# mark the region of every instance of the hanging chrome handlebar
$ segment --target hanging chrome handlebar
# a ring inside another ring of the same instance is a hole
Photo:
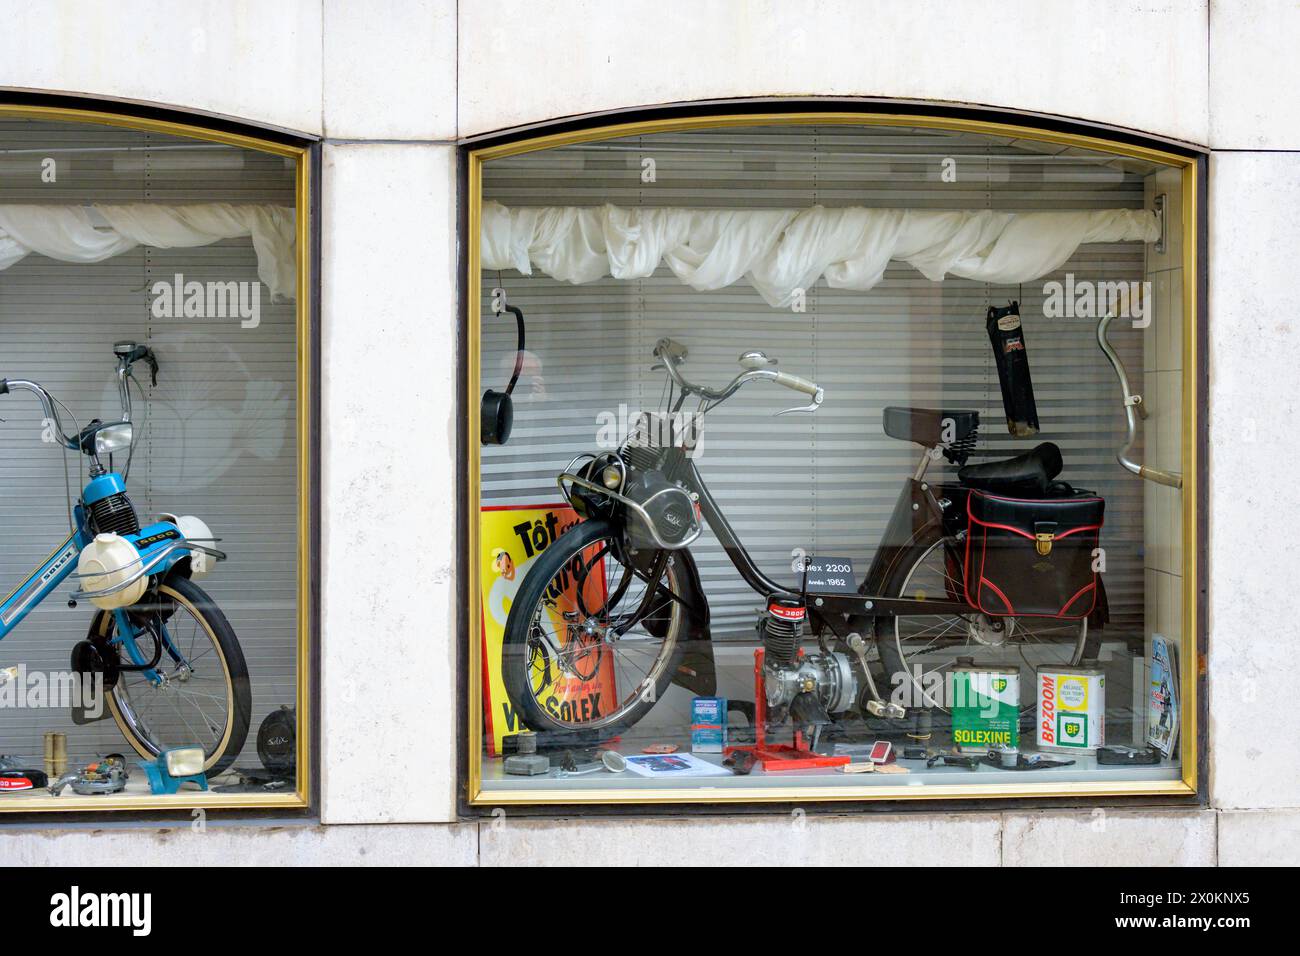
[[[1131,460],[1128,456],[1136,440],[1137,418],[1139,414],[1145,419],[1146,413],[1141,395],[1132,392],[1123,363],[1107,339],[1108,328],[1116,313],[1110,312],[1099,321],[1096,334],[1099,345],[1117,374],[1123,396],[1126,420],[1126,441],[1117,454],[1116,459],[1122,467],[1141,478],[1181,490],[1183,477],[1179,474],[1152,468]]]
[[[795,412],[815,412],[824,401],[824,389],[802,377],[761,366],[775,363],[760,352],[747,352],[741,356],[741,363],[747,369],[740,373],[726,386],[721,389],[714,389],[690,382],[682,375],[678,366],[688,353],[686,347],[668,338],[663,338],[655,345],[654,354],[661,362],[672,380],[682,391],[684,395],[694,395],[715,403],[723,401],[730,397],[741,387],[750,381],[767,380],[787,388],[809,395],[812,400],[809,405],[782,410],[777,416]]]

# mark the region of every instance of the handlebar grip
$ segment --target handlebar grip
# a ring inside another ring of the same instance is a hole
[[[684,359],[688,353],[687,347],[669,338],[662,338],[657,343],[654,349],[653,354],[657,357],[662,358],[667,357],[676,360]]]
[[[9,393],[9,385],[7,379],[0,379],[0,395],[7,394]]]
[[[1139,472],[1139,476],[1147,480],[1181,490],[1183,483],[1182,476],[1157,469],[1141,466]]]
[[[799,376],[784,372],[776,372],[773,377],[773,381],[783,386],[806,394],[815,397],[820,389],[816,384]]]

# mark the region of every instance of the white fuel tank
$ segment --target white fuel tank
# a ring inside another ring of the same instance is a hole
[[[78,560],[78,571],[82,589],[86,591],[97,591],[116,586],[139,575],[132,584],[116,592],[91,599],[92,603],[101,609],[110,610],[131,605],[140,600],[147,587],[147,577],[141,573],[143,565],[139,552],[132,544],[119,535],[111,533],[101,533],[83,549]]]

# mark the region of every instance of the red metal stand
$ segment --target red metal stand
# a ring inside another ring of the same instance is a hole
[[[766,772],[830,768],[849,764],[851,758],[847,756],[831,756],[814,753],[804,745],[803,736],[796,730],[793,735],[793,745],[779,744],[766,744],[766,698],[763,675],[764,649],[759,647],[755,652],[755,742],[753,746],[732,746],[725,749],[727,755],[739,750],[751,751]]]

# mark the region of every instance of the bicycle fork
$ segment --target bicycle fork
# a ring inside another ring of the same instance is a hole
[[[131,669],[141,671],[149,682],[157,686],[166,682],[166,676],[157,669],[164,650],[177,666],[189,670],[190,665],[175,647],[165,624],[160,622],[158,640],[159,646],[152,660],[146,660],[137,642],[140,632],[131,622],[125,608],[120,608],[113,611],[115,619],[117,636],[109,643],[118,645],[125,651],[131,662]]]

